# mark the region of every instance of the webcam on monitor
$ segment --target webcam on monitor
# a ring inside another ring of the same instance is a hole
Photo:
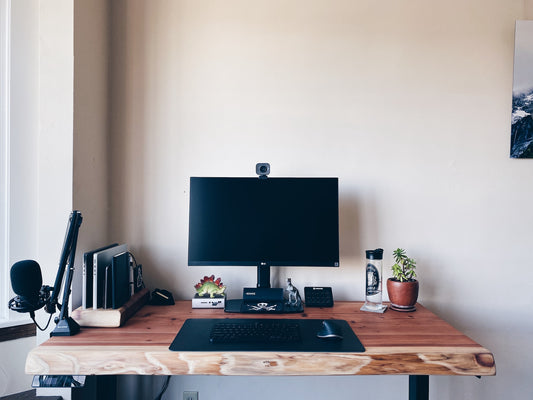
[[[267,178],[267,177],[270,172],[270,164],[268,163],[257,163],[256,166],[256,174],[259,175],[259,178]]]

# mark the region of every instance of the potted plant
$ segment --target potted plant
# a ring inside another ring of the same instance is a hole
[[[419,284],[415,277],[416,261],[408,257],[405,250],[398,248],[393,253],[395,263],[392,267],[393,277],[387,280],[387,289],[392,309],[399,311],[415,311],[415,306],[418,296]]]

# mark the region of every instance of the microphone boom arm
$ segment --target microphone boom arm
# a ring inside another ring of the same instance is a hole
[[[71,291],[71,287],[73,276],[75,256],[78,234],[82,221],[82,214],[78,211],[73,211],[70,216],[64,243],[55,282],[50,299],[46,307],[47,313],[54,314],[57,305],[60,310],[60,314],[56,321],[56,328],[51,332],[51,336],[71,336],[79,332],[80,326],[72,318],[68,316],[68,304]],[[66,272],[64,283],[62,304],[58,304],[58,300],[65,272]]]

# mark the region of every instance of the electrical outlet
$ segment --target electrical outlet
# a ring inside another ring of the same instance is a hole
[[[183,394],[183,400],[198,400],[198,392],[196,391],[184,391]]]

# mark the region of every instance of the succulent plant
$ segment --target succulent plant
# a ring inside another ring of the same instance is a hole
[[[415,280],[416,275],[415,271],[416,267],[416,261],[413,259],[408,257],[404,249],[399,248],[393,251],[395,263],[392,267],[393,279],[402,282],[411,281]]]

